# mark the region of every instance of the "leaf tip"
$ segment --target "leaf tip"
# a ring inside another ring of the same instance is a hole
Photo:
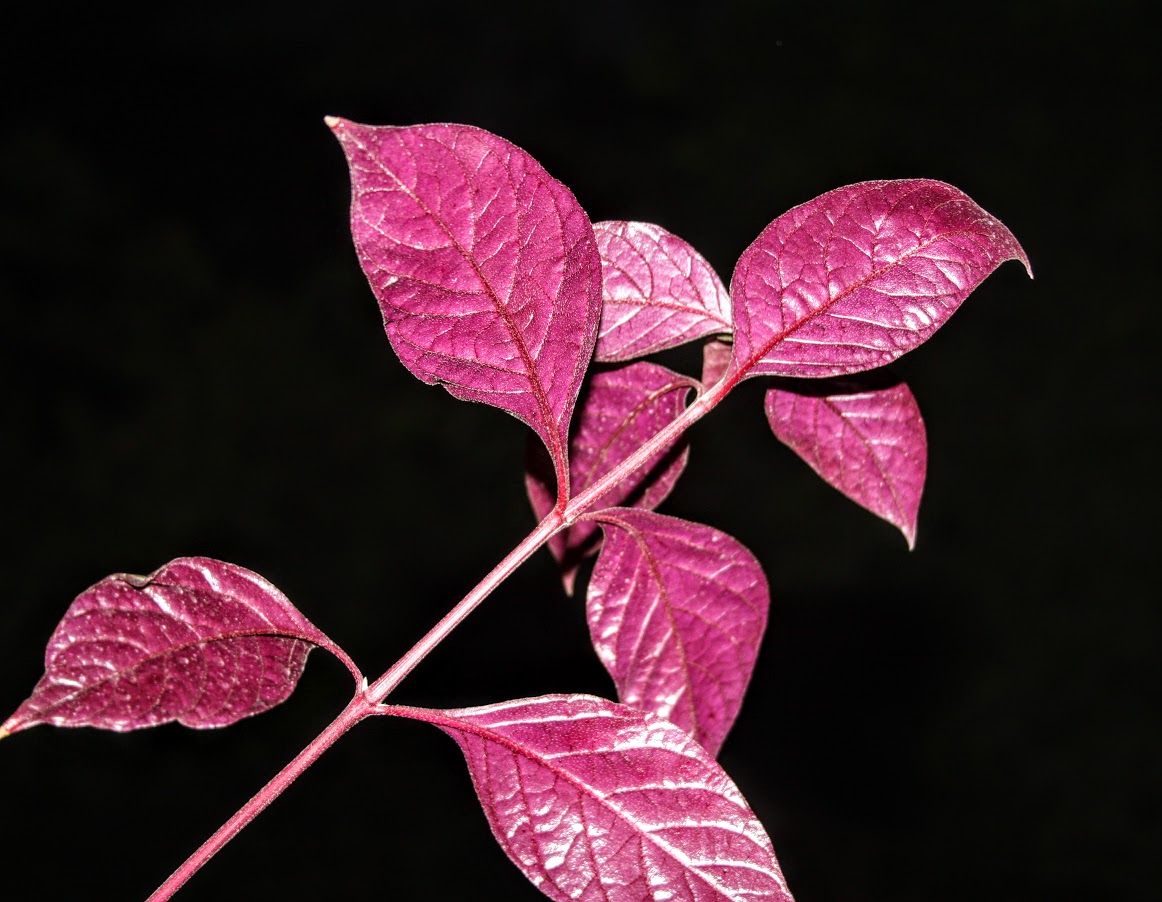
[[[344,120],[339,117],[328,115],[323,118],[323,120],[326,126],[333,131],[336,131],[343,126]]]
[[[11,731],[4,727],[5,726],[0,726],[0,740],[2,740],[8,736],[11,735]]]

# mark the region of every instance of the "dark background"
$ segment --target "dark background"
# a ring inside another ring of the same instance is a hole
[[[0,364],[4,367],[0,717],[20,704],[42,671],[43,644],[75,594],[111,571],[147,572],[180,554],[219,556],[263,573],[374,676],[398,657],[534,525],[521,489],[524,429],[515,419],[421,385],[395,361],[347,236],[347,170],[325,113],[380,125],[453,120],[483,126],[521,145],[572,188],[593,219],[653,220],[691,241],[727,280],[739,253],[775,215],[828,189],[867,178],[932,177],[955,183],[1014,230],[1033,260],[1035,283],[1010,263],[988,280],[941,333],[894,367],[919,396],[930,434],[929,480],[914,554],[893,529],[841,498],[770,436],[761,411],[762,380],[746,383],[693,432],[693,463],[662,511],[710,523],[740,538],[765,563],[772,586],[771,626],[749,697],[721,759],[766,825],[798,902],[898,900],[1147,900],[1160,885],[1158,602],[1146,549],[1157,542],[1158,425],[1157,158],[1146,137],[1156,122],[1155,49],[1133,3],[879,4],[401,4],[388,1],[307,14],[273,3],[214,17],[193,7],[122,14],[103,6],[32,5],[3,26],[0,147]],[[4,899],[141,899],[342,707],[350,687],[343,669],[320,651],[286,706],[223,731],[30,730],[0,744],[0,853]],[[454,744],[421,724],[373,721],[346,738],[184,889],[181,899],[541,899],[494,845]],[[544,552],[518,573],[397,691],[398,702],[451,706],[563,691],[612,692],[588,644],[581,603],[565,599]]]

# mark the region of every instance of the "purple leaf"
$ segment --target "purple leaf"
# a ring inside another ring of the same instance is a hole
[[[730,297],[709,263],[686,242],[658,226],[646,223],[617,221],[594,224],[603,270],[603,306],[595,359],[602,361],[623,361],[661,351],[708,335],[731,332]]]
[[[223,727],[279,704],[293,692],[312,646],[323,646],[342,660],[359,683],[363,678],[348,656],[303,616],[278,589],[257,574],[235,565],[200,557],[178,558],[146,577],[115,573],[78,595],[48,642],[44,675],[27,701],[0,727],[0,736],[37,725],[93,726],[122,732],[176,721],[192,728]]]
[[[592,226],[571,192],[522,149],[478,127],[442,124],[405,127],[371,127],[339,119],[327,119],[347,155],[352,181],[351,229],[360,261],[380,306],[387,335],[404,365],[425,383],[441,383],[455,397],[492,404],[524,420],[545,442],[559,475],[567,472],[566,444],[572,410],[593,351],[600,311],[601,272]]]
[[[392,707],[388,712],[432,723],[451,736],[460,746],[493,834],[513,862],[549,899],[587,902],[645,902],[649,900],[791,900],[769,839],[734,783],[707,752],[676,726],[652,715],[589,695],[551,695],[476,708],[441,711]]]
[[[739,711],[766,624],[769,605],[768,583],[758,562],[749,551],[731,536],[706,526],[646,511],[615,509],[598,514],[606,535],[588,590],[588,618],[593,645],[617,686],[620,701],[666,718],[690,733],[712,754],[717,754]]]
[[[926,473],[927,449],[924,424],[914,396],[903,382],[887,388],[869,388],[847,381],[837,386],[822,387],[815,395],[775,388],[766,393],[765,406],[768,420],[776,437],[803,458],[824,480],[852,500],[898,527],[903,533],[910,548],[914,546],[918,511]]]
[[[1028,258],[1009,230],[954,187],[931,180],[871,181],[837,189],[792,210],[772,222],[739,259],[731,284],[735,323],[733,375],[740,379],[758,375],[820,377],[852,373],[884,365],[922,343],[951,316],[968,294],[1003,261],[1017,259],[1029,269]]]
[[[733,343],[717,339],[711,339],[703,345],[703,364],[701,380],[704,386],[710,387],[718,383],[728,370],[733,356]]]
[[[613,370],[592,375],[569,447],[572,491],[575,495],[596,482],[682,413],[691,379],[650,362],[638,362]],[[668,495],[685,466],[689,449],[683,441],[678,449],[673,445],[659,451],[643,466],[602,496],[600,507],[626,505],[652,510]],[[547,545],[561,566],[566,590],[570,595],[581,559],[597,550],[598,540],[596,524],[582,520],[554,535]],[[543,518],[554,508],[553,471],[541,448],[531,447],[526,485],[536,517]]]

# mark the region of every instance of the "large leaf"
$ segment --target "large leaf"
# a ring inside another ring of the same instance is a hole
[[[601,270],[591,223],[571,192],[522,149],[480,128],[443,124],[406,127],[371,127],[339,119],[327,119],[347,155],[352,181],[351,228],[359,259],[380,306],[387,335],[404,365],[425,383],[441,383],[456,397],[495,405],[521,418],[540,436],[553,457],[558,475],[566,472],[567,433],[573,407],[594,347],[600,311]]]
[[[924,424],[914,396],[903,382],[883,389],[845,381],[808,393],[806,384],[793,390],[774,388],[766,393],[765,410],[775,436],[805,460],[824,480],[852,500],[901,529],[910,547],[914,547],[917,518],[926,472],[927,448]]]
[[[448,733],[461,747],[492,832],[509,857],[547,897],[562,902],[598,902],[791,900],[769,839],[740,792],[710,755],[679,728],[652,715],[591,696],[552,695],[468,709],[440,711],[395,707],[388,712],[432,723]]]
[[[595,358],[602,361],[623,361],[664,350],[712,334],[731,331],[730,297],[711,265],[685,241],[656,225],[638,222],[611,221],[594,224],[603,270],[603,305]]]
[[[689,732],[713,755],[718,752],[739,711],[767,621],[770,590],[760,565],[749,551],[729,535],[703,525],[647,511],[618,509],[598,514],[606,536],[589,585],[587,611],[593,645],[615,682],[621,702],[659,714]]]
[[[884,365],[926,340],[954,312],[969,293],[1002,262],[1015,258],[1029,267],[1027,257],[1009,230],[955,187],[931,180],[870,181],[831,191],[780,216],[765,229],[738,261],[731,284],[735,328],[732,373],[737,379],[760,375],[819,377],[852,373]]]
[[[44,675],[27,701],[0,727],[0,736],[40,724],[98,727],[122,732],[177,721],[187,726],[202,728],[225,726],[278,705],[293,692],[312,646],[323,646],[340,658],[359,682],[363,678],[345,653],[304,617],[277,588],[253,572],[231,564],[200,557],[176,559],[146,577],[115,573],[78,595],[48,642]]]
[[[650,362],[638,362],[617,369],[594,374],[589,382],[570,443],[570,476],[573,494],[583,491],[614,468],[683,412],[691,379]],[[689,452],[685,441],[660,450],[644,465],[605,493],[598,502],[600,508],[624,505],[653,510],[668,495],[685,466]],[[582,559],[596,550],[599,538],[596,524],[583,519],[554,535],[547,544],[561,566],[566,591],[572,594],[577,569]],[[554,479],[551,466],[539,446],[530,448],[526,485],[535,514],[542,519],[555,505]]]

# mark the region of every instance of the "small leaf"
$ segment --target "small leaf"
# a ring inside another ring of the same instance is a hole
[[[703,345],[703,364],[701,380],[704,386],[709,387],[716,385],[727,372],[733,356],[733,347],[732,343],[718,339],[711,339]]]
[[[739,259],[731,284],[735,324],[733,373],[740,379],[760,375],[819,377],[847,374],[885,365],[923,342],[950,317],[969,293],[1001,263],[1014,258],[1029,267],[1028,258],[1010,231],[955,187],[931,180],[870,181],[838,189],[796,208],[773,221]]]
[[[450,735],[460,746],[492,832],[510,859],[549,899],[594,902],[792,900],[768,837],[736,786],[710,755],[679,728],[649,714],[588,695],[551,695],[475,708],[439,711],[393,707],[386,712],[431,723]]]
[[[730,299],[725,287],[708,262],[685,241],[660,227],[646,223],[617,221],[594,224],[603,273],[603,305],[595,358],[600,361],[623,361],[661,351],[711,334],[731,332]]]
[[[579,493],[603,477],[683,412],[691,379],[650,362],[638,362],[617,369],[596,373],[591,377],[570,444],[571,493]],[[625,505],[651,510],[664,500],[683,471],[689,454],[686,442],[660,450],[646,464],[607,492],[598,503],[602,507]],[[596,524],[582,520],[554,535],[547,545],[561,566],[566,590],[570,595],[580,561],[597,550],[598,538]],[[541,448],[530,447],[526,485],[535,515],[541,519],[555,507],[552,469]]]
[[[750,552],[731,536],[706,526],[646,511],[615,509],[598,514],[606,535],[588,590],[588,619],[594,648],[614,680],[621,702],[663,716],[692,734],[711,754],[717,754],[739,711],[755,662],[769,610],[769,587],[760,565]]]
[[[115,573],[78,595],[48,642],[44,675],[29,698],[0,728],[10,734],[35,725],[92,726],[121,732],[176,721],[190,727],[205,728],[225,726],[278,705],[293,692],[312,646],[322,646],[340,658],[359,683],[363,678],[348,656],[303,616],[278,589],[257,574],[235,565],[200,557],[178,558],[146,577]]]
[[[361,264],[382,310],[385,329],[394,349],[410,372],[429,384],[441,383],[454,397],[491,404],[519,417],[539,435],[551,454],[558,474],[567,473],[566,444],[571,413],[593,351],[600,312],[601,271],[591,223],[569,189],[551,177],[527,152],[489,132],[469,126],[441,124],[406,127],[373,127],[333,118],[327,120],[346,152],[352,180],[351,229]]]
[[[803,458],[825,481],[853,501],[901,529],[910,548],[914,547],[918,512],[926,473],[927,455],[926,432],[918,405],[907,385],[901,383],[885,388],[875,388],[848,380],[819,387],[814,394],[797,385],[795,391],[773,388],[765,396],[766,415],[776,437]]]

